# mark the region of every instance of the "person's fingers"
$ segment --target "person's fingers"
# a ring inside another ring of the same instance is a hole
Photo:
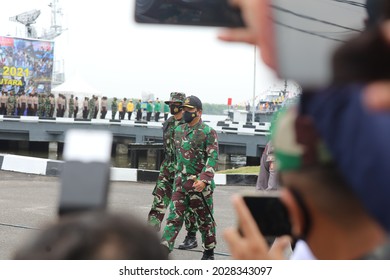
[[[283,237],[276,238],[269,252],[270,256],[274,259],[279,260],[285,259],[285,252],[288,247],[291,246],[291,238],[288,236],[281,236]]]
[[[256,43],[256,38],[254,34],[245,28],[239,28],[235,29],[228,29],[224,30],[218,35],[218,39],[223,41],[232,42],[241,42],[245,43],[254,44]]]
[[[236,228],[228,228],[224,230],[223,234],[224,240],[225,240],[234,259],[240,259],[244,258],[243,250],[245,251],[242,240],[242,235],[241,237]]]
[[[371,84],[366,87],[364,92],[363,99],[363,100],[365,104],[369,109],[376,110],[390,110],[390,81],[385,81],[381,82],[376,82]]]

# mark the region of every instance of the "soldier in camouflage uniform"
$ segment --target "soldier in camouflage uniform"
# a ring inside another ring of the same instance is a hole
[[[74,110],[75,106],[74,105],[74,97],[72,94],[69,100],[69,105],[68,116],[69,118],[73,118]]]
[[[191,96],[186,98],[183,108],[183,118],[186,123],[175,128],[175,136],[176,168],[175,181],[167,224],[162,235],[162,244],[166,246],[172,251],[175,240],[182,226],[186,209],[189,207],[195,212],[199,229],[201,233],[203,246],[204,250],[202,260],[214,260],[214,249],[216,245],[216,225],[212,216],[213,208],[213,192],[215,188],[214,177],[215,169],[218,158],[218,145],[217,134],[215,130],[211,128],[201,120],[202,110],[202,102],[195,96]]]
[[[50,115],[51,109],[51,103],[50,94],[46,94],[48,95],[44,98],[45,116],[47,117],[51,117],[51,113]]]
[[[112,120],[114,120],[118,109],[117,99],[118,98],[114,97],[111,104]],[[120,120],[120,117],[119,118]]]
[[[38,115],[39,117],[43,117],[45,113],[45,95],[42,93],[38,95]]]
[[[164,152],[165,156],[160,168],[160,172],[153,193],[154,198],[152,206],[148,216],[148,223],[158,231],[160,230],[162,221],[164,217],[167,208],[171,200],[172,195],[172,191],[175,175],[175,148],[173,140],[174,138],[174,131],[176,127],[185,123],[182,119],[182,108],[179,107],[184,103],[185,93],[172,92],[170,96],[170,100],[165,102],[170,106],[172,115],[163,125]],[[197,229],[195,217],[193,212],[187,210],[185,218],[185,225],[188,233],[186,239],[179,247],[179,249],[191,249],[197,247],[196,235]]]
[[[87,118],[92,119],[93,119],[95,112],[95,96],[93,95],[91,99],[90,99],[88,104],[89,112],[89,117]]]
[[[7,109],[7,115],[10,116],[14,115],[15,107],[16,103],[16,99],[12,91],[11,90],[10,95],[8,98]]]

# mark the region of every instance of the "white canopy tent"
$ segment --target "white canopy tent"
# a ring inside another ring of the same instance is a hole
[[[72,94],[75,96],[82,97],[90,97],[93,95],[100,97],[101,97],[102,93],[101,91],[96,89],[80,78],[80,77],[76,76],[66,80],[64,83],[52,89],[51,92],[56,95],[61,94],[59,93],[69,96]]]

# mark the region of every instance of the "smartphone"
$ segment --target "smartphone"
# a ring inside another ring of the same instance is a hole
[[[112,144],[112,135],[109,131],[81,130],[68,130],[65,135],[64,150],[63,154],[65,161],[60,177],[61,181],[61,187],[59,201],[58,212],[60,216],[67,214],[91,210],[104,210],[107,204],[108,192],[110,177],[110,163]]]
[[[242,19],[240,11],[229,4],[227,0],[135,0],[135,21],[139,23],[150,23],[165,24],[186,25],[205,26],[226,27],[243,27],[244,23]]]
[[[271,15],[273,22],[273,32],[274,32],[277,69],[276,70],[278,74],[281,78],[294,80],[302,87],[306,89],[314,89],[328,85],[332,82],[332,60],[335,50],[351,38],[359,35],[365,28],[365,20],[367,16],[364,6],[365,1],[343,1],[315,0],[269,0],[271,7]],[[347,4],[350,2],[354,2],[356,4]]]
[[[263,235],[267,237],[276,237],[284,235],[291,235],[291,226],[287,210],[284,205],[279,198],[280,194],[278,191],[258,192],[243,194],[243,198],[252,215],[258,226]]]

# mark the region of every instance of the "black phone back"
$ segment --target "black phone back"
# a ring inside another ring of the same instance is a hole
[[[289,219],[287,210],[280,200],[277,196],[255,196],[244,196],[243,198],[245,202],[256,222],[260,230],[264,236],[274,236],[291,235],[291,225]]]
[[[239,10],[234,8],[229,5],[228,0],[155,0],[136,0],[135,9],[135,18],[136,22],[143,23],[169,24],[184,25],[212,26],[227,27],[243,27],[244,24]]]

